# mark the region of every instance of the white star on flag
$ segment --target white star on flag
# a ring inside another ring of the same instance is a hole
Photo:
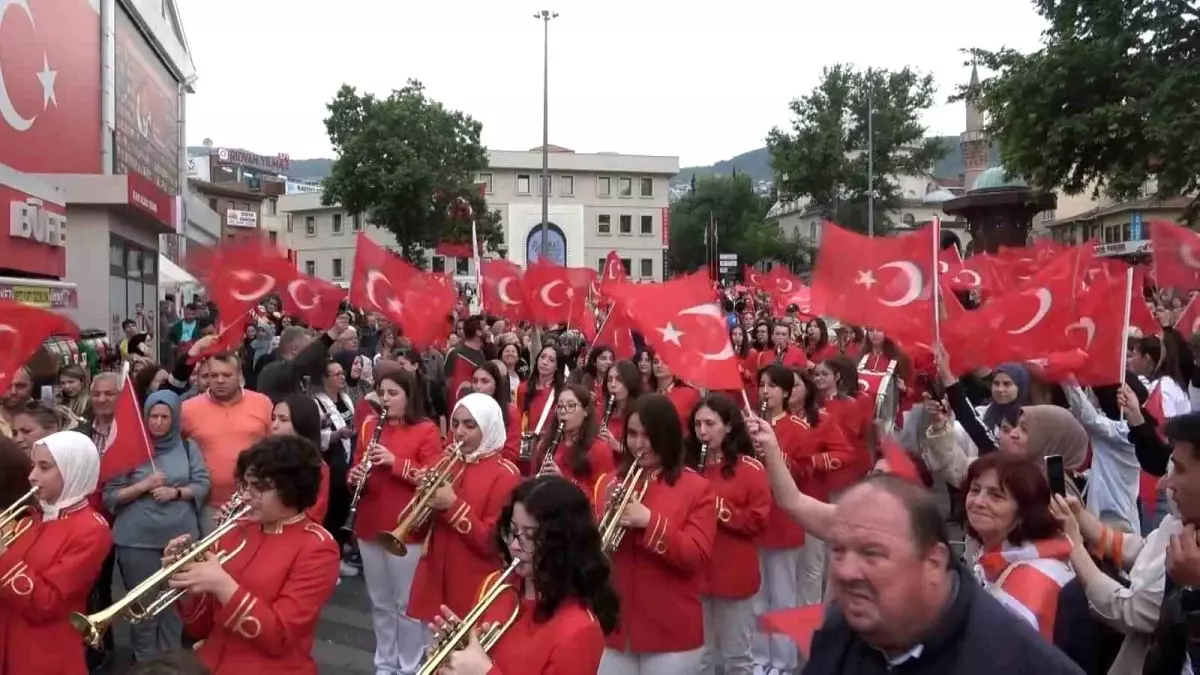
[[[680,338],[685,334],[681,331],[678,331],[671,322],[668,322],[665,328],[661,328],[657,329],[660,333],[664,341],[673,343],[677,346],[681,346]]]
[[[403,303],[399,299],[395,297],[391,297],[386,303],[389,311],[395,314],[400,314],[403,310]]]
[[[48,63],[48,58],[44,53],[44,65],[42,71],[36,74],[43,88],[44,108],[48,108],[50,101],[57,107],[57,102],[54,87],[57,71],[51,70]]]
[[[859,285],[863,285],[870,289],[876,281],[874,277],[873,272],[868,270],[858,272],[858,277],[855,283]]]

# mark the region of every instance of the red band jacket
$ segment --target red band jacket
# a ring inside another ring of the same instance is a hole
[[[32,515],[32,525],[0,558],[0,675],[85,675],[88,671],[80,634],[70,625],[71,613],[85,612],[88,597],[112,546],[111,532],[106,520],[84,501],[62,513],[57,520],[42,522],[40,514]]]
[[[586,475],[576,474],[571,467],[572,463],[569,457],[571,449],[565,442],[561,442],[555,447],[554,462],[562,477],[570,481],[578,487],[590,498],[594,496],[594,490],[596,483],[604,474],[612,472],[615,468],[615,458],[608,444],[600,439],[595,439],[589,448],[587,460],[591,471]],[[544,454],[536,458],[536,466],[541,467],[544,458]]]
[[[354,527],[355,537],[373,542],[381,532],[390,531],[396,527],[399,515],[415,494],[416,472],[432,465],[442,456],[442,446],[439,428],[432,421],[424,420],[411,426],[400,421],[386,423],[378,444],[388,449],[396,457],[392,467],[374,466],[365,485],[358,507]],[[373,416],[363,425],[354,457],[354,465],[362,463],[379,418]],[[413,532],[406,543],[421,543],[425,532]],[[352,493],[355,487],[351,482],[350,487]]]
[[[772,498],[767,526],[758,543],[761,547],[780,550],[798,548],[804,545],[805,539],[805,530],[782,510],[776,504]],[[794,473],[797,459],[801,452],[802,420],[797,417],[782,413],[770,420],[778,441],[781,453],[789,467]]]
[[[856,481],[866,473],[861,470],[858,454],[846,438],[842,429],[826,410],[820,410],[818,424],[814,427],[801,418],[797,418],[800,422],[798,449],[793,462],[793,473],[801,490],[806,494],[822,501],[829,502],[833,491],[843,489]]]
[[[758,554],[758,541],[767,526],[773,503],[770,487],[765,469],[756,458],[739,456],[732,476],[725,476],[724,463],[710,464],[705,468],[704,475],[716,495],[717,528],[711,555],[701,581],[701,591],[703,595],[719,598],[742,599],[752,597],[758,590],[761,583]]]
[[[868,436],[874,417],[874,402],[872,398],[864,396],[831,398],[824,402],[824,407],[840,428],[852,451],[851,455],[839,464],[833,461],[833,456],[829,457],[829,464],[824,466],[826,459],[819,459],[827,476],[824,480],[826,488],[831,492],[845,489],[866,475],[872,467],[868,443]]]
[[[301,514],[268,529],[255,522],[246,521],[223,538],[219,544],[220,550],[231,550],[244,541],[246,546],[223,567],[238,584],[238,591],[223,605],[211,594],[185,595],[179,606],[187,634],[202,641],[196,648],[200,659],[213,675],[264,675],[287,674],[316,675],[318,671],[311,655],[320,612],[336,587],[340,560],[339,546],[329,532]]]

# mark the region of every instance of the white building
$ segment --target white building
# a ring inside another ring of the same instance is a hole
[[[660,281],[663,277],[663,260],[669,237],[668,181],[679,171],[678,158],[607,153],[585,154],[551,146],[549,156],[550,178],[548,258],[562,265],[600,269],[610,250],[618,251],[632,279]],[[354,236],[362,227],[375,241],[394,247],[394,236],[339,207],[321,206],[321,194],[292,194],[279,198],[279,212],[291,214],[291,224],[284,244],[294,252],[299,270],[336,283],[348,283],[352,272]],[[542,158],[540,147],[527,151],[490,151],[488,169],[477,174],[477,181],[485,185],[485,196],[489,210],[500,210],[504,243],[499,252],[488,252],[488,257],[501,255],[521,266],[538,259],[541,248],[541,193],[538,186]],[[432,255],[431,268],[435,271],[449,270],[463,281],[474,277],[472,261]]]

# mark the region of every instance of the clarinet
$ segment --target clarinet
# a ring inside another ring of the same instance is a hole
[[[615,405],[615,395],[609,394],[600,426],[606,429]]]
[[[557,447],[563,436],[565,429],[565,422],[560,422],[551,438],[537,475],[544,475],[549,472],[554,465],[554,457]]]
[[[776,348],[776,354],[774,364],[778,365],[782,364],[784,356],[786,352],[786,347],[782,349]]]
[[[389,413],[384,407],[378,419],[376,428],[369,443],[364,449],[364,470],[362,478],[356,483],[347,519],[342,529],[348,532],[353,532],[359,502],[363,493],[366,482],[373,467],[373,463],[370,458],[370,448],[378,443]]]
[[[699,471],[703,472],[706,466],[706,462],[708,449],[708,443],[702,443],[699,453]]]

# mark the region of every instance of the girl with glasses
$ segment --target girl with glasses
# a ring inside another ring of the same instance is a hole
[[[581,385],[569,385],[559,395],[557,401],[557,424],[544,431],[539,448],[535,455],[535,465],[539,467],[539,471],[560,475],[575,484],[587,494],[592,494],[596,480],[604,473],[612,471],[614,467],[614,455],[606,443],[598,438],[596,410],[590,390]],[[549,447],[555,436],[560,424],[564,431],[553,448]],[[552,460],[546,461],[547,452],[552,455]]]

